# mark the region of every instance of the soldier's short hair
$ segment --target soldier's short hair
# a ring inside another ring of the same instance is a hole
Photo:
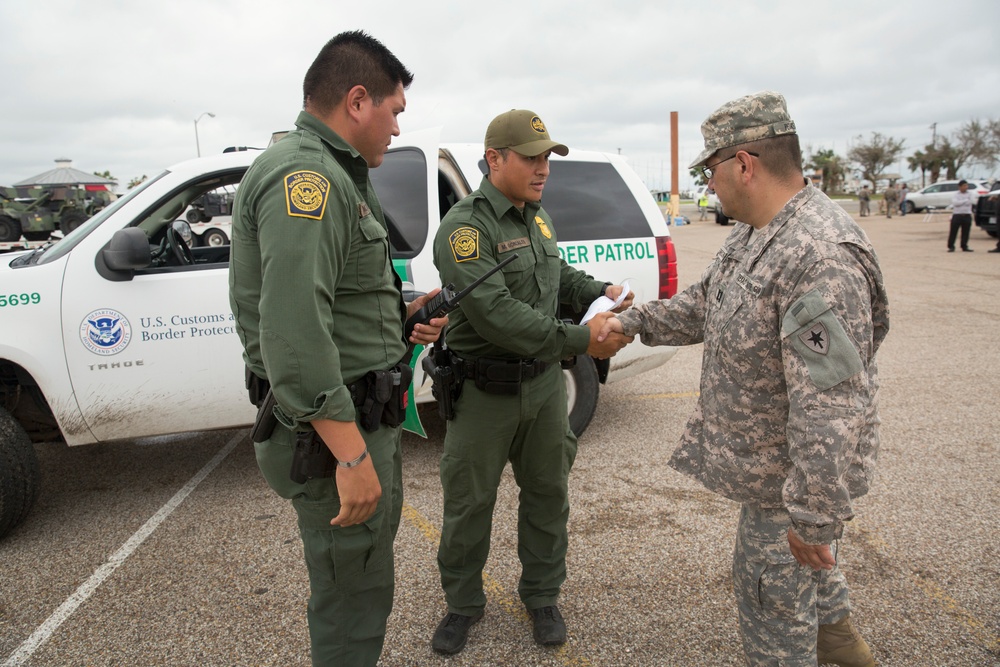
[[[381,42],[362,31],[349,31],[338,34],[323,47],[307,71],[303,85],[303,105],[321,113],[331,110],[354,86],[362,85],[377,105],[394,92],[400,83],[405,90],[412,83],[413,75]]]
[[[758,154],[760,162],[766,171],[775,176],[782,179],[796,177],[800,177],[802,173],[802,157],[799,139],[797,134],[792,134],[773,137],[741,145],[736,149]]]

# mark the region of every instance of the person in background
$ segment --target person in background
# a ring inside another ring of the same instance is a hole
[[[973,195],[968,188],[968,182],[964,179],[959,181],[959,190],[952,196],[952,213],[947,244],[948,252],[954,252],[956,237],[961,230],[960,244],[963,252],[974,252],[968,245],[972,222],[972,216],[975,200]]]
[[[891,219],[893,211],[897,205],[898,201],[898,191],[894,185],[889,184],[883,194],[883,199],[886,217]]]
[[[906,203],[908,192],[908,188],[906,183],[902,183],[900,187],[898,194],[900,215],[905,216],[907,213],[907,203]]]
[[[702,167],[725,210],[738,222],[699,282],[670,299],[644,303],[607,320],[601,331],[640,336],[644,345],[703,345],[701,388],[697,406],[669,465],[742,506],[731,573],[747,665],[810,665],[834,663],[843,667],[874,667],[872,653],[851,622],[847,582],[840,568],[840,540],[846,523],[854,517],[852,502],[870,489],[879,448],[878,375],[875,356],[889,329],[888,301],[878,260],[865,233],[845,210],[803,179],[801,149],[783,96],[768,90],[723,104],[701,125],[706,147],[690,167]]]
[[[697,203],[699,212],[699,220],[702,221],[707,218],[708,194],[707,187],[700,195]]]
[[[864,185],[858,195],[859,201],[860,217],[866,217],[870,215],[870,193],[868,189],[868,185]]]

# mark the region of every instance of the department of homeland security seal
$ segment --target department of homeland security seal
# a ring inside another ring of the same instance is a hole
[[[104,356],[116,355],[127,347],[131,339],[131,328],[127,319],[119,312],[109,309],[101,309],[92,312],[85,317],[80,327],[80,337],[83,344],[92,353]]]

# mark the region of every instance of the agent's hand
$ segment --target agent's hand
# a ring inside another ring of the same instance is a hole
[[[370,454],[359,465],[350,468],[336,467],[336,482],[341,504],[340,513],[329,522],[334,526],[347,527],[364,522],[375,513],[382,491]],[[366,444],[355,422],[347,422],[325,419],[311,421],[312,425],[337,459],[341,461],[352,461],[365,451]]]
[[[617,313],[622,312],[632,306],[635,294],[630,290],[623,302],[617,307],[610,312]],[[614,301],[619,297],[623,290],[623,286],[617,285],[607,286],[604,295]]]
[[[619,332],[609,331],[603,338],[599,338],[608,320],[616,319],[611,312],[598,313],[594,318],[587,322],[586,326],[590,329],[590,341],[586,353],[596,358],[609,358],[613,356],[621,349],[634,340],[634,336],[625,336],[622,332],[620,321],[618,324]]]
[[[369,455],[362,463],[357,466],[350,468],[336,467],[336,482],[341,504],[341,511],[330,523],[334,526],[346,527],[362,523],[372,516],[375,511],[382,492],[379,480]]]
[[[812,545],[804,543],[790,527],[788,531],[788,540],[791,552],[800,565],[808,566],[815,570],[831,570],[836,564],[830,545]]]
[[[448,323],[450,319],[446,316],[444,317],[431,319],[428,323],[415,325],[408,342],[415,344],[426,345],[436,342],[439,338],[442,331]],[[440,292],[440,288],[436,288],[429,293],[419,297],[407,305],[407,319],[413,315],[422,307],[434,296]]]

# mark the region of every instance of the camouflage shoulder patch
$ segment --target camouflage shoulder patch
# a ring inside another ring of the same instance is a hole
[[[789,339],[793,347],[805,362],[810,378],[821,392],[832,387],[862,371],[863,365],[859,352],[831,308],[817,290],[812,290],[795,302],[784,315],[782,322],[782,336]]]
[[[463,227],[458,229],[449,236],[449,241],[456,263],[479,259],[479,242],[478,237],[479,233],[477,229],[470,227]]]
[[[317,172],[301,170],[290,173],[284,177],[287,209],[287,214],[291,217],[300,217],[320,220],[324,214],[329,192],[330,184],[327,178]]]

